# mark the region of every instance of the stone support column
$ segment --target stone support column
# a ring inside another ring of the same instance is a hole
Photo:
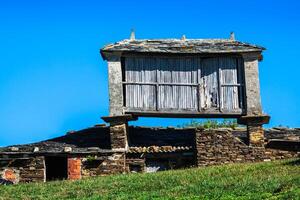
[[[121,54],[116,52],[114,53],[106,53],[106,57],[108,65],[108,70],[109,88],[109,92],[110,116],[114,116],[123,115],[123,94],[122,75]]]
[[[112,116],[106,117],[102,117],[102,119],[106,122],[110,124],[110,134],[111,146],[112,150],[121,151],[122,151],[126,152],[128,149],[128,136],[127,138],[128,132],[128,121],[132,120],[136,120],[135,119],[132,115],[126,114],[127,115]]]
[[[247,130],[248,142],[249,146],[258,147],[264,147],[264,131],[262,125],[258,124],[251,124],[247,125]]]
[[[125,173],[126,171],[126,153],[128,150],[128,121],[133,120],[137,120],[132,115],[126,114],[127,115],[110,116],[106,117],[102,117],[102,119],[106,122],[110,124],[110,133],[111,149],[116,152],[111,156],[110,156],[106,162],[105,166],[103,169],[104,173],[111,173],[112,171],[115,173]]]
[[[270,117],[271,116],[265,115],[261,115],[257,116],[244,116],[238,119],[238,123],[241,124],[246,125],[247,127],[248,142],[249,146],[256,147],[264,147],[264,131],[262,125],[265,124],[269,123]]]
[[[244,55],[243,53],[244,64],[244,68],[245,86],[246,106],[247,111],[247,115],[260,115],[262,114],[261,101],[260,92],[259,75],[258,62],[261,55],[260,53],[245,53]]]
[[[116,150],[127,151],[128,149],[128,143],[127,139],[128,129],[128,123],[126,122],[122,122],[122,121],[120,122],[114,122],[110,123],[110,132],[111,146],[112,150]]]
[[[264,133],[262,125],[268,123],[270,118],[268,115],[262,114],[262,110],[260,92],[259,75],[258,62],[262,59],[261,52],[250,52],[242,54],[244,61],[244,70],[245,86],[246,108],[246,116],[242,116],[242,117],[238,119],[238,123],[243,124],[247,126],[248,142],[249,146],[258,147],[264,147]]]

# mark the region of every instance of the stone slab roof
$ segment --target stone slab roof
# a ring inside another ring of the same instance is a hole
[[[260,52],[266,49],[260,46],[251,44],[229,39],[187,39],[183,40],[179,39],[154,39],[132,40],[127,39],[108,45],[101,49],[101,53],[104,58],[106,57],[102,53],[109,52],[128,52],[163,53],[231,53],[254,52]]]
[[[0,148],[0,154],[4,152],[19,153],[25,152],[38,153],[62,153],[66,152],[70,153],[95,152],[93,151],[100,152],[108,152],[102,150],[109,150],[111,149],[110,145],[110,141],[109,130],[107,127],[93,127],[85,129],[78,131],[73,131],[69,132],[65,135],[51,139],[34,143],[21,145],[17,145]]]
[[[51,139],[35,143],[20,145],[9,146],[0,148],[0,154],[26,154],[31,153],[35,154],[52,153],[108,153],[112,153],[110,141],[109,127],[105,126],[97,126],[77,131],[70,131],[65,135]],[[165,128],[153,127],[149,127],[129,126],[129,149],[128,153],[162,153],[192,151],[195,147],[195,137],[195,128],[179,128],[169,127]],[[271,129],[265,129],[265,136],[267,140],[277,139],[282,140],[295,141],[299,143],[300,139],[300,129],[296,128],[292,129],[288,128],[273,128]],[[243,140],[246,139],[246,130],[244,129],[232,130],[233,135]]]
[[[107,126],[97,126],[77,131],[72,131],[63,136],[39,142],[35,143],[21,145],[17,145],[0,148],[0,154],[24,154],[31,153],[29,154],[58,153],[74,153],[78,154],[95,153],[110,153],[114,152],[111,148],[109,129]],[[131,126],[129,128],[129,153],[154,153],[188,151],[193,148],[194,136],[194,131],[191,129],[159,128],[135,127]]]

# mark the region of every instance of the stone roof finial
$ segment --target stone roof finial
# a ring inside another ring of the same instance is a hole
[[[182,35],[181,40],[184,41],[186,40],[186,36],[184,35]]]
[[[135,30],[133,29],[131,29],[130,40],[132,40],[130,41],[135,40]]]
[[[233,41],[235,40],[235,36],[234,32],[231,32],[230,35],[230,40],[234,40]]]

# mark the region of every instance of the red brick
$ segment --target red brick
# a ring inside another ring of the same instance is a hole
[[[15,172],[11,169],[6,169],[4,172],[4,177],[3,178],[10,181],[15,182],[17,177],[16,176]]]
[[[68,179],[72,180],[76,180],[81,179],[81,159],[79,158],[69,158],[68,161]]]

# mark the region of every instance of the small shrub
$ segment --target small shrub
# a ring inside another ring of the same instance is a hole
[[[189,122],[178,126],[178,127],[183,128],[191,128],[189,127],[198,128],[210,129],[223,128],[230,128],[234,129],[238,127],[237,120],[233,119],[223,119],[222,121],[218,120],[208,120],[202,121],[192,120]]]

